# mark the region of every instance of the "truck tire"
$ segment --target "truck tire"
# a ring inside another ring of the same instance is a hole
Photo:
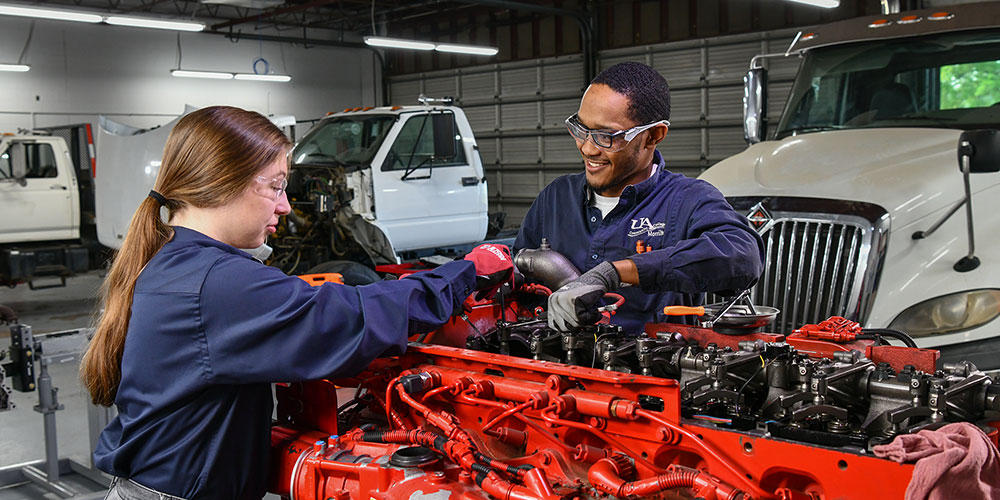
[[[306,274],[333,273],[337,273],[341,274],[344,280],[344,284],[353,286],[371,284],[382,280],[382,278],[372,269],[359,263],[351,261],[336,260],[321,263],[309,269]]]

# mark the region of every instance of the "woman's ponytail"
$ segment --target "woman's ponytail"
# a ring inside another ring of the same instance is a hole
[[[173,230],[160,219],[160,202],[150,196],[142,201],[131,221],[127,234],[104,281],[101,292],[103,313],[99,319],[88,349],[81,362],[80,375],[84,386],[90,393],[94,405],[111,406],[114,402],[121,377],[121,362],[131,310],[134,289],[137,278],[144,267],[172,236]]]

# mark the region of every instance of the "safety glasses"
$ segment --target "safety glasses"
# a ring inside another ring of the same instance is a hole
[[[662,120],[624,130],[615,131],[607,130],[598,130],[587,128],[579,122],[578,115],[574,114],[565,120],[567,129],[577,142],[582,144],[589,139],[599,148],[608,152],[617,152],[625,148],[628,144],[632,140],[642,132],[661,124],[669,126],[669,120]]]
[[[260,194],[273,199],[277,201],[286,190],[288,183],[287,178],[281,177],[269,178],[262,176],[258,176],[254,178],[255,184],[255,190]]]

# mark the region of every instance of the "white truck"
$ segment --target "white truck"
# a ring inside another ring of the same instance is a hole
[[[275,250],[270,263],[291,274],[306,272],[340,272],[348,284],[372,273],[354,263],[360,262],[369,268],[381,264],[394,264],[441,249],[483,241],[489,226],[487,187],[482,160],[469,122],[461,109],[450,105],[450,99],[438,100],[421,97],[422,105],[348,109],[329,115],[317,123],[296,145],[291,154],[291,171],[287,193],[294,213],[286,217],[269,243]]]
[[[93,152],[92,147],[76,148],[77,158],[71,157],[71,151],[63,137],[46,133],[23,132],[18,134],[6,133],[0,136],[0,285],[13,286],[26,281],[32,288],[52,286],[50,279],[43,279],[41,285],[35,281],[41,278],[58,278],[57,286],[65,283],[65,278],[99,265],[102,260],[103,247],[97,242],[94,218],[93,176],[89,160]],[[84,131],[87,138],[93,138],[88,125],[75,128],[76,132]]]
[[[467,118],[460,108],[425,99],[423,105],[349,110],[327,116],[305,135],[293,152],[288,196],[294,212],[283,219],[279,232],[270,241],[274,250],[267,262],[295,275],[307,272],[340,272],[348,284],[360,284],[377,278],[372,265],[401,262],[403,257],[418,256],[439,248],[466,245],[483,240],[488,230],[487,189],[481,158]],[[136,206],[151,188],[159,169],[163,145],[174,122],[151,130],[123,129],[121,125],[102,119],[102,129],[97,141],[98,162],[86,156],[74,162],[65,138],[44,133],[8,134],[0,138],[0,285],[13,286],[55,276],[62,285],[68,276],[101,266],[106,259],[106,249],[119,247]],[[257,254],[267,258],[267,250]]]
[[[744,212],[766,242],[765,274],[754,291],[755,302],[781,309],[776,328],[786,334],[803,323],[815,323],[833,315],[845,316],[871,328],[889,328],[908,332],[920,346],[941,349],[943,360],[968,359],[982,368],[1000,368],[1000,254],[1000,156],[995,152],[997,133],[985,132],[986,142],[959,149],[963,131],[1000,128],[1000,3],[993,2],[851,19],[803,30],[784,54],[757,56],[745,80],[744,129],[750,148],[709,168],[701,177],[720,188],[735,208]],[[799,57],[802,61],[783,112],[772,132],[767,133],[765,62],[771,57]],[[978,148],[963,176],[961,156]],[[973,228],[978,243],[973,251]]]

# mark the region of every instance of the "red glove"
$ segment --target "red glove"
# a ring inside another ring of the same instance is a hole
[[[492,298],[503,283],[507,281],[512,277],[514,268],[510,250],[506,245],[482,244],[475,248],[464,257],[463,259],[474,263],[477,277],[477,300]]]

